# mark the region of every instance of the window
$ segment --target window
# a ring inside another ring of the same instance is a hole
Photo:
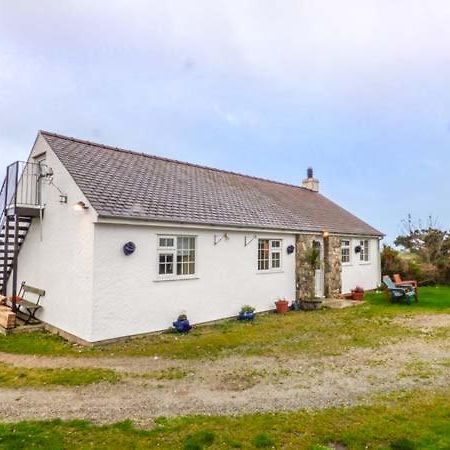
[[[281,240],[258,239],[258,270],[266,270],[275,269],[273,270],[281,269]]]
[[[195,274],[195,237],[189,236],[158,236],[158,274],[161,276],[182,276]]]
[[[341,240],[341,261],[343,264],[350,263],[350,254],[351,256],[350,249],[350,240]]]
[[[361,250],[360,253],[360,261],[368,262],[369,260],[369,240],[365,239],[367,240],[361,240],[360,243]]]

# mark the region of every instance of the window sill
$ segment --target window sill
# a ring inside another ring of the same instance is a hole
[[[259,270],[255,273],[258,274],[262,275],[265,274],[283,273],[284,273],[284,270],[280,269],[275,269],[277,270],[271,269],[267,270]]]
[[[350,267],[354,265],[353,263],[341,263],[342,267]]]
[[[362,261],[358,263],[360,264],[358,265],[370,265],[371,263],[371,261]]]
[[[196,275],[183,275],[179,276],[161,277],[159,277],[154,279],[153,281],[156,282],[172,281],[187,280],[199,279],[200,278]]]

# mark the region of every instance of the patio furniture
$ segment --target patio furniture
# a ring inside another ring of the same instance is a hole
[[[412,285],[398,286],[393,282],[389,276],[385,275],[383,278],[383,282],[390,293],[390,301],[393,303],[398,302],[402,300],[405,300],[407,304],[411,304],[413,297],[417,302],[416,290]]]
[[[24,282],[22,282],[18,296],[16,296],[16,304],[17,312],[24,314],[28,316],[25,321],[25,324],[28,324],[32,321],[40,322],[35,316],[36,312],[43,307],[39,303],[42,296],[45,296],[45,290],[34,287],[28,285]],[[29,301],[25,296],[29,297],[27,296],[30,294],[34,294],[37,298],[36,302]]]
[[[393,278],[395,285],[400,287],[411,286],[415,289],[416,294],[416,298],[418,298],[418,282],[415,280],[402,280],[400,274],[393,274]]]

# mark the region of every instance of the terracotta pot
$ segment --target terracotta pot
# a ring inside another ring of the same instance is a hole
[[[275,302],[276,308],[276,312],[279,313],[284,313],[288,312],[289,308],[289,304],[287,300],[279,300]]]

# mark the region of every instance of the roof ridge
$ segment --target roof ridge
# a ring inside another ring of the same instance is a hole
[[[73,137],[60,134],[43,130],[39,130],[39,134],[47,135],[63,139],[90,145],[107,149],[146,157],[159,160],[183,165],[193,167],[209,170],[217,172],[239,176],[243,177],[272,183],[296,188],[315,193],[309,189],[305,188],[302,186],[261,177],[241,173],[217,168],[213,167],[179,160],[132,150],[91,141]]]

